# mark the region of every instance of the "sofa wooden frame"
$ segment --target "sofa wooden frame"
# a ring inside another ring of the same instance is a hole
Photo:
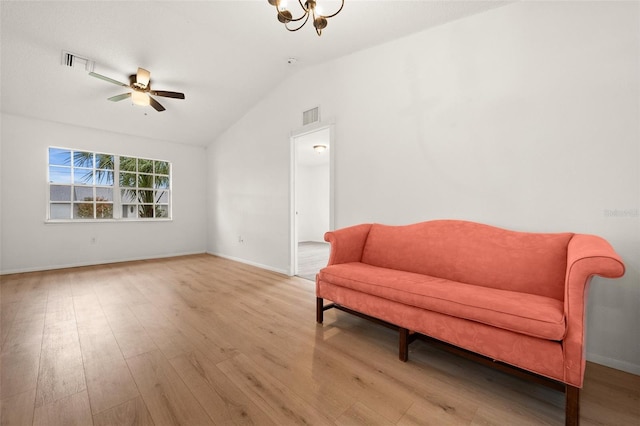
[[[324,318],[324,311],[330,309],[337,309],[376,323],[399,332],[399,359],[404,362],[408,361],[409,344],[418,339],[427,342],[449,352],[501,371],[551,388],[565,393],[565,426],[579,426],[579,388],[519,368],[490,358],[422,334],[410,330],[351,309],[336,303],[324,304],[324,298],[316,297],[316,322],[322,325]]]

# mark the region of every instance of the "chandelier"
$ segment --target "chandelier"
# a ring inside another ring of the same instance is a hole
[[[293,32],[298,30],[304,26],[311,16],[318,36],[321,36],[322,31],[327,25],[327,19],[336,16],[342,9],[344,5],[344,0],[341,0],[341,4],[339,8],[335,13],[328,15],[316,14],[316,0],[306,0],[303,4],[302,0],[297,0],[304,13],[299,17],[294,19],[291,12],[284,6],[285,0],[268,0],[269,4],[275,7],[277,11],[277,19],[285,25],[286,29]],[[287,24],[294,23],[292,28]]]

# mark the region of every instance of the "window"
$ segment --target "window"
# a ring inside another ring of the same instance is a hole
[[[120,156],[109,154],[50,147],[48,168],[49,180],[49,191],[48,220],[165,219],[170,218],[170,176],[171,164],[166,161]]]

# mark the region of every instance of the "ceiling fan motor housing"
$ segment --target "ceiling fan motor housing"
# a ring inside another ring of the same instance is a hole
[[[135,90],[143,91],[147,92],[150,90],[151,84],[150,79],[146,86],[144,84],[140,83],[137,82],[137,76],[138,75],[134,74],[129,76],[130,87]]]

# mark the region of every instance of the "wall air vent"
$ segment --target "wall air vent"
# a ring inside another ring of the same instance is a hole
[[[91,60],[67,51],[62,51],[62,65],[79,70],[88,72],[92,72],[94,70],[95,62]]]
[[[316,108],[313,108],[303,112],[303,125],[306,125],[319,122],[320,118],[319,107],[314,107]]]

